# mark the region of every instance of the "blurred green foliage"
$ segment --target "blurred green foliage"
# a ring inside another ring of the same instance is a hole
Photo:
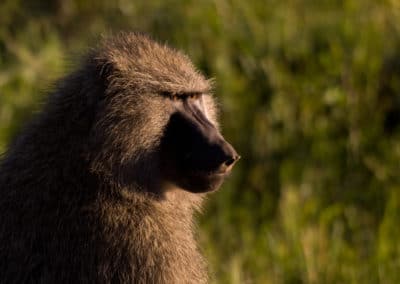
[[[400,191],[400,2],[396,0],[319,0],[255,0],[251,1],[229,0],[178,1],[90,0],[1,0],[0,5],[0,152],[4,152],[7,145],[25,120],[40,108],[40,101],[53,81],[73,68],[69,62],[98,40],[100,35],[120,30],[140,30],[187,52],[203,72],[217,80],[216,93],[222,108],[221,116],[224,133],[243,157],[222,190],[212,196],[200,221],[201,231],[199,237],[214,274],[214,283],[400,283]]]

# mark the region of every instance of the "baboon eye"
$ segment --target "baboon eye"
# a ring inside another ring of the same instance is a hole
[[[188,96],[188,98],[193,99],[200,99],[201,95],[201,93],[189,93]]]
[[[162,93],[161,91],[161,95],[175,101],[178,100],[178,96],[174,93],[167,91],[163,91]]]
[[[162,93],[161,91],[161,95],[170,99],[174,101],[189,99],[200,99],[202,94],[200,93],[175,93],[167,91],[163,91]]]

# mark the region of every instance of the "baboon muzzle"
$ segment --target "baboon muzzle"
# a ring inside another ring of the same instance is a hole
[[[235,163],[240,157],[232,146],[225,140],[216,127],[212,124],[198,107],[187,102],[183,102],[181,108],[171,116],[163,138],[162,144],[164,148],[163,152],[167,154],[169,162],[169,167],[175,168],[180,174],[184,174],[190,176],[216,176],[218,175],[223,176],[229,173]]]

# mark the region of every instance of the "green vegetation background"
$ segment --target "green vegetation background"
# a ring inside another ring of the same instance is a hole
[[[99,39],[99,35],[121,30],[136,30],[148,32],[158,39],[186,51],[204,73],[217,79],[216,94],[222,106],[221,118],[225,136],[234,144],[243,157],[222,190],[212,196],[200,221],[200,240],[214,274],[214,283],[400,283],[400,0],[322,0],[318,1],[304,0],[212,0],[194,1],[72,0],[42,1],[2,0],[0,4],[0,152],[4,152],[23,122],[40,109],[40,102],[55,80],[73,68],[76,58]]]

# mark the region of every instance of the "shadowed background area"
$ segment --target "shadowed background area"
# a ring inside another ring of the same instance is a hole
[[[215,283],[400,283],[400,2],[393,0],[372,1],[344,0],[276,0],[260,1],[222,0],[187,1],[79,0],[38,1],[4,0],[0,2],[0,153],[3,153],[24,122],[41,109],[41,102],[55,80],[71,70],[81,54],[99,40],[99,35],[121,30],[142,31],[187,53],[206,76],[217,78],[215,92],[220,103],[223,134],[234,146],[242,157],[222,189],[210,198],[200,220],[199,240],[213,270]]]

